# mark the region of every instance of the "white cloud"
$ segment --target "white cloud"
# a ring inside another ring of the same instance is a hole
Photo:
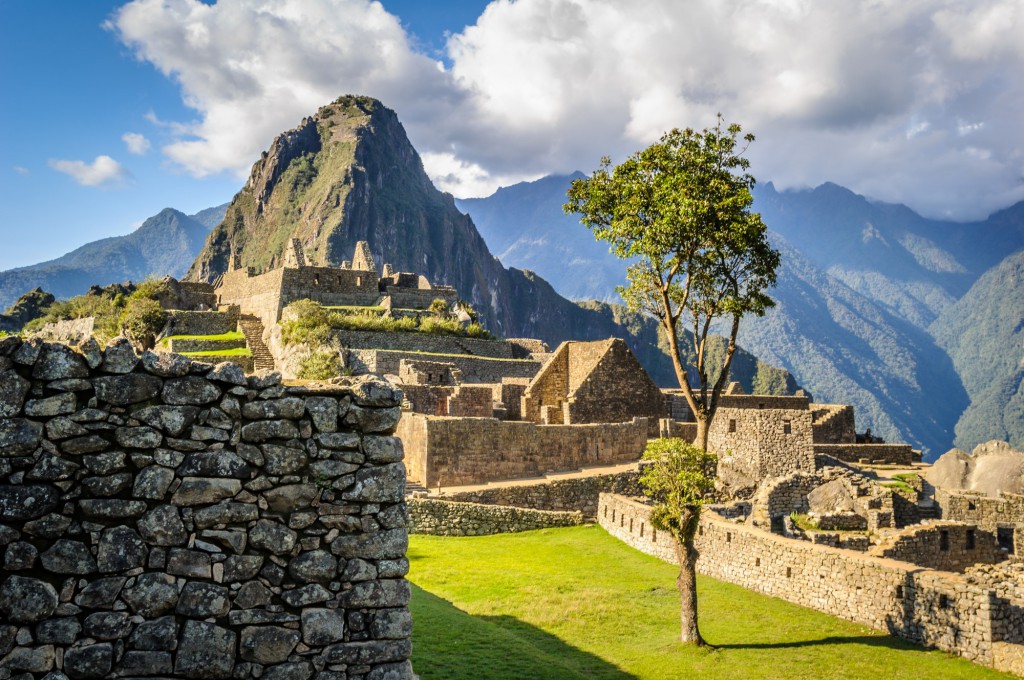
[[[143,155],[148,152],[151,147],[150,141],[141,133],[128,132],[121,136],[130,154]]]
[[[24,166],[16,165],[13,167],[14,171],[23,176],[27,176],[30,174],[30,170]]]
[[[127,178],[129,174],[122,165],[112,158],[106,155],[101,155],[96,157],[91,164],[78,160],[63,160],[55,159],[49,161],[49,166],[58,171],[69,175],[79,184],[86,186],[99,187],[115,184]]]
[[[1019,0],[874,0],[869,3],[830,3],[784,0],[493,0],[474,25],[448,38],[449,71],[415,50],[398,19],[370,0],[238,0],[207,5],[196,0],[135,0],[114,14],[110,25],[135,52],[180,84],[185,102],[198,113],[197,121],[166,123],[176,139],[162,151],[197,176],[230,169],[242,177],[274,136],[343,93],[369,94],[397,111],[438,185],[460,196],[479,195],[516,179],[596,167],[603,154],[619,159],[657,139],[670,126],[709,126],[719,111],[759,137],[750,151],[755,175],[785,188],[834,181],[876,198],[905,202],[927,214],[974,217],[1024,198],[1024,129],[1017,120],[1024,107],[1024,4]]]

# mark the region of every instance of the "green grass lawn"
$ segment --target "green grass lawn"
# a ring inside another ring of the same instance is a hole
[[[699,582],[701,632],[717,649],[699,650],[678,644],[679,606],[675,583],[676,568],[625,546],[596,525],[492,536],[457,538],[412,535],[410,539],[414,669],[424,680],[447,679],[647,678],[657,680],[676,678],[894,678],[1011,678],[938,651],[928,651],[864,627],[704,577]]]

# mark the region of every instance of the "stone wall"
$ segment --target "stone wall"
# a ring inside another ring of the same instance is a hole
[[[219,335],[231,332],[237,331],[239,312],[238,307],[229,305],[225,311],[196,311],[168,310],[169,320],[167,327],[167,335]]]
[[[583,523],[583,514],[578,511],[551,511],[505,506],[489,505],[434,499],[413,498],[408,501],[409,513],[409,533],[449,536],[467,536],[509,533],[555,527],[576,526]]]
[[[0,676],[26,678],[61,670],[69,679],[150,676],[193,678],[334,679],[411,678],[404,488],[401,442],[390,435],[399,417],[399,395],[385,382],[362,380],[324,390],[284,387],[276,373],[245,376],[235,364],[201,365],[178,355],[146,353],[138,358],[125,340],[79,352],[63,345],[22,341],[14,337],[0,340],[0,544],[4,553],[0,581]]]
[[[224,273],[221,284],[216,290],[218,306],[225,305],[239,306],[246,313],[258,316],[265,327],[269,327],[277,323],[280,318],[283,306],[281,293],[284,273],[285,269],[278,269],[255,277],[250,269],[237,269]]]
[[[856,443],[855,418],[853,405],[821,404],[816,403],[811,405],[813,420],[813,432],[815,444],[851,444]]]
[[[435,360],[453,364],[461,372],[464,383],[478,383],[491,384],[500,383],[503,378],[530,378],[540,369],[540,363],[532,360],[499,359],[462,354],[438,355],[425,355],[421,352],[378,349],[349,349],[344,352],[346,359],[346,365],[358,374],[370,373],[380,375],[397,375],[402,360],[415,360],[427,357]]]
[[[781,537],[762,530],[716,517],[713,513],[703,513],[696,542],[700,555],[697,566],[699,573],[881,630],[925,646],[935,647],[1005,671],[1024,674],[1024,649],[1010,623],[1019,620],[1024,601],[1001,596],[997,589],[953,573],[933,571],[905,563]],[[624,497],[602,494],[598,521],[609,533],[643,552],[674,563],[675,557],[671,535],[651,530],[649,520],[650,507]]]
[[[719,455],[719,475],[733,486],[752,486],[763,479],[801,471],[814,472],[815,466],[811,411],[807,410],[766,408],[749,408],[723,407],[719,408],[711,425],[708,438],[708,448]],[[742,396],[729,399],[768,399],[806,402],[806,397],[778,397]]]
[[[332,335],[343,347],[354,349],[376,349],[426,353],[410,360],[435,360],[429,355],[464,355],[500,359],[513,359],[513,347],[508,343],[498,340],[484,340],[473,338],[414,332],[383,332],[334,329]],[[447,357],[439,361],[451,363]]]
[[[939,488],[935,493],[935,499],[940,508],[943,519],[972,523],[986,530],[996,532],[1001,544],[1018,557],[1024,556],[1024,495],[1004,493],[999,497],[995,498],[976,493],[960,493]]]
[[[455,501],[491,505],[497,505],[553,511],[573,511],[582,513],[586,519],[595,519],[598,513],[599,497],[602,492],[633,496],[642,495],[639,483],[639,471],[634,469],[629,471],[558,480],[546,481],[533,484],[520,484],[512,486],[490,486],[484,489],[445,494],[443,498]]]
[[[95,317],[90,316],[77,319],[67,319],[45,324],[34,336],[51,341],[77,344],[82,343],[89,339],[93,334],[95,326]]]
[[[885,536],[881,542],[867,552],[874,556],[895,559],[931,569],[960,572],[976,564],[993,564],[1004,560],[1005,556],[999,549],[994,532],[979,529],[976,525],[944,521],[909,527]]]
[[[906,465],[912,465],[914,458],[913,450],[910,445],[900,444],[821,444],[815,443],[813,449],[815,453],[828,455],[840,460],[848,462],[865,462],[877,464]]]
[[[399,425],[398,436],[403,440],[406,452],[409,478],[429,488],[479,484],[497,480],[506,480],[538,476],[544,473],[573,470],[583,467],[626,463],[638,461],[647,443],[647,424],[645,419],[636,419],[629,423],[593,425],[539,426],[533,423],[476,418],[446,418],[407,413]]]

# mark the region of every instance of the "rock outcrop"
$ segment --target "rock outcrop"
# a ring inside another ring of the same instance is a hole
[[[995,498],[1001,492],[1024,494],[1024,452],[1015,449],[1005,442],[993,440],[978,446],[970,454],[959,449],[952,449],[937,460],[932,468],[923,474],[933,486],[950,490],[966,490],[982,492]]]

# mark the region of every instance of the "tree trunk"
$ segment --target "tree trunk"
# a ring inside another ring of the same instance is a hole
[[[696,436],[693,444],[704,451],[708,451],[709,423],[709,419],[701,414],[696,414],[697,426]]]
[[[698,553],[692,544],[692,540],[686,545],[678,539],[674,542],[680,569],[677,581],[677,585],[681,600],[681,642],[703,647],[706,643],[699,632],[698,621],[696,574],[695,569]]]

